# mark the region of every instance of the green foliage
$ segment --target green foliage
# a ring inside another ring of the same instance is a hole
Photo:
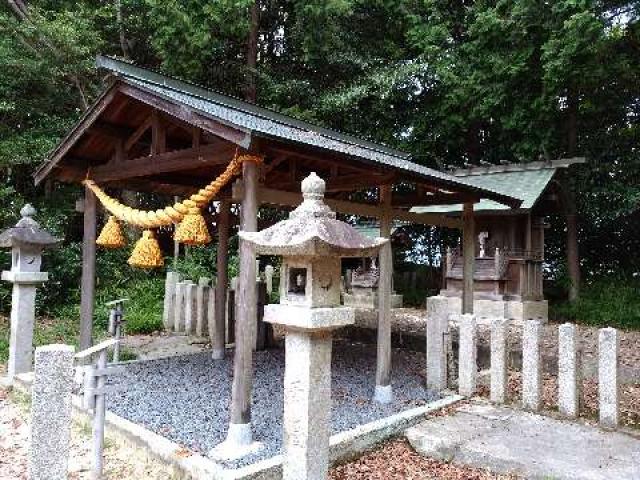
[[[81,261],[81,216],[72,210],[79,189],[56,186],[48,196],[33,186],[31,173],[102,88],[92,62],[96,53],[126,56],[137,62],[234,95],[242,95],[249,73],[256,76],[259,103],[306,120],[405,149],[425,166],[442,167],[467,161],[530,160],[578,155],[588,156],[590,164],[575,169],[569,181],[577,195],[582,269],[589,280],[616,272],[628,279],[640,271],[640,184],[640,160],[637,147],[640,142],[640,56],[638,50],[640,7],[637,2],[565,0],[551,2],[502,0],[465,2],[387,0],[259,1],[259,56],[255,72],[246,65],[251,0],[197,1],[124,0],[116,2],[34,0],[28,3],[28,19],[21,18],[5,3],[0,11],[0,222],[2,229],[12,225],[26,200],[38,207],[41,224],[61,238],[60,247],[45,253],[45,267],[52,278],[38,293],[38,313],[77,323]],[[130,331],[150,331],[158,327],[164,272],[132,271],[126,263],[131,247],[116,251],[99,251],[97,282],[98,323],[106,324],[105,300],[129,296]],[[404,227],[412,251],[397,252],[399,262],[414,258],[436,267],[442,246],[451,243],[452,233],[432,228]],[[191,278],[215,275],[215,249],[197,246],[175,268]],[[555,216],[548,234],[548,276],[562,277],[564,252],[564,223]],[[237,239],[232,237],[229,276],[237,274]],[[0,283],[0,311],[8,311],[9,284]],[[140,204],[154,209],[160,198],[137,195]],[[262,209],[261,220],[276,220],[280,214]],[[424,294],[404,292],[410,303]],[[8,264],[7,252],[2,251],[0,263]]]
[[[608,326],[626,329],[640,329],[640,280],[636,278],[606,277],[597,280],[585,286],[579,300],[574,303],[567,303],[551,304],[551,318],[558,322],[567,321],[580,323],[593,326]]]

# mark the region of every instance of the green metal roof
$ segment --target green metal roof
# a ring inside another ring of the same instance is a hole
[[[505,194],[523,200],[519,210],[531,210],[544,191],[557,170],[556,168],[542,168],[544,169],[478,174],[470,175],[463,177],[466,182],[476,186]],[[457,213],[462,211],[462,204],[427,206],[417,206],[412,208],[411,212],[424,213]],[[487,199],[483,199],[474,206],[474,211],[510,210],[508,206]]]
[[[110,71],[122,81],[172,102],[185,105],[204,114],[267,137],[279,138],[329,150],[360,158],[393,168],[427,179],[440,186],[474,192],[481,196],[487,197],[513,205],[517,205],[518,200],[502,193],[477,186],[453,175],[422,166],[411,161],[409,154],[372,142],[339,132],[314,125],[229,96],[220,94],[196,85],[180,80],[110,57],[98,56],[97,66]]]

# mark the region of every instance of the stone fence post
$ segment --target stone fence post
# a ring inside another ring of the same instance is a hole
[[[173,327],[175,323],[175,309],[176,285],[180,280],[180,276],[178,272],[168,271],[165,282],[165,290],[163,310],[163,323],[165,330],[170,331]]]
[[[31,444],[29,452],[29,470],[31,480],[67,480],[67,471],[71,428],[74,348],[67,345],[49,345],[36,348],[34,380],[32,390],[31,423]]]
[[[598,375],[599,405],[599,416],[600,424],[606,427],[617,427],[619,420],[619,389],[618,366],[619,337],[618,331],[614,328],[604,328],[599,330],[599,352]]]
[[[440,391],[447,388],[447,352],[446,343],[448,343],[447,337],[449,325],[449,302],[447,297],[441,296],[436,296],[427,298],[427,330],[426,334],[427,380],[427,387],[433,390]]]

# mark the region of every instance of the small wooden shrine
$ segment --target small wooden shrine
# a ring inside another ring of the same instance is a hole
[[[584,159],[575,158],[550,161],[540,161],[523,164],[498,165],[455,170],[452,175],[473,185],[498,191],[522,199],[522,204],[517,208],[509,208],[489,200],[482,200],[474,206],[476,235],[474,285],[475,313],[479,316],[495,317],[503,312],[508,319],[523,320],[529,318],[548,319],[548,308],[543,292],[543,269],[545,257],[545,230],[548,226],[546,217],[550,215],[570,215],[566,189],[560,187],[561,170],[567,170],[572,164],[584,163]],[[460,248],[447,249],[444,263],[446,284],[440,293],[451,298],[451,310],[459,313],[463,284],[463,271],[464,259]],[[461,214],[463,205],[443,205],[439,206],[416,207],[411,211],[426,213],[441,213],[455,217]]]

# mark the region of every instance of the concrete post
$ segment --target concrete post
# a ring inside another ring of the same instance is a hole
[[[541,322],[538,320],[527,320],[524,322],[523,335],[523,356],[522,379],[522,399],[524,408],[533,411],[539,410],[541,405],[541,357],[540,352],[541,330]]]
[[[175,332],[179,332],[183,330],[184,326],[183,320],[184,318],[184,298],[186,286],[187,285],[186,281],[180,281],[176,283],[175,290],[174,319],[174,323],[173,327]]]
[[[577,361],[577,344],[576,327],[574,324],[566,323],[559,327],[559,347],[558,370],[558,405],[560,413],[569,417],[577,417],[579,408],[579,395]]]
[[[614,328],[604,328],[599,330],[599,355],[598,374],[599,396],[599,416],[600,424],[607,427],[616,427],[619,422],[619,391],[618,362],[619,340],[618,331]]]
[[[477,325],[475,316],[471,314],[464,314],[460,316],[459,327],[459,391],[460,395],[469,397],[474,395],[476,391],[477,367]]]
[[[331,358],[332,344],[330,332],[313,333],[290,330],[286,335],[286,347],[284,390],[284,451],[283,480],[326,480],[329,466],[330,409],[331,403]]]
[[[273,290],[273,284],[274,268],[272,265],[268,264],[265,268],[265,281],[267,294],[270,296],[272,294]]]
[[[492,402],[501,404],[506,402],[508,393],[508,373],[507,340],[509,325],[509,320],[505,318],[498,318],[493,320],[491,326],[490,351],[491,375],[490,398]]]
[[[184,312],[185,317],[184,326],[185,335],[192,335],[195,333],[196,321],[196,301],[197,285],[190,282],[185,288],[184,297],[184,305],[185,303]]]
[[[207,293],[210,279],[206,277],[203,277],[199,279],[196,291],[196,312],[195,335],[198,337],[202,337],[207,329],[206,318],[208,296]]]
[[[66,345],[49,345],[36,348],[34,380],[32,390],[31,423],[31,446],[29,452],[29,472],[31,480],[67,480],[67,473],[72,415],[72,400],[74,347]]]
[[[165,282],[165,292],[163,310],[163,322],[164,328],[168,331],[172,329],[175,323],[175,293],[176,283],[179,281],[180,273],[168,271]]]
[[[206,315],[207,319],[207,326],[211,344],[212,346],[212,359],[220,359],[224,357],[225,336],[224,327],[224,322],[222,330],[218,328],[216,316],[217,306],[217,288],[212,286],[207,288],[205,292],[207,311]],[[220,345],[222,345],[222,351],[217,351],[220,349]],[[217,337],[220,335],[222,336],[221,340]]]
[[[447,388],[447,354],[446,347],[448,331],[449,313],[449,302],[447,297],[441,296],[436,296],[427,298],[427,321],[426,344],[427,388],[437,391],[443,390]]]

